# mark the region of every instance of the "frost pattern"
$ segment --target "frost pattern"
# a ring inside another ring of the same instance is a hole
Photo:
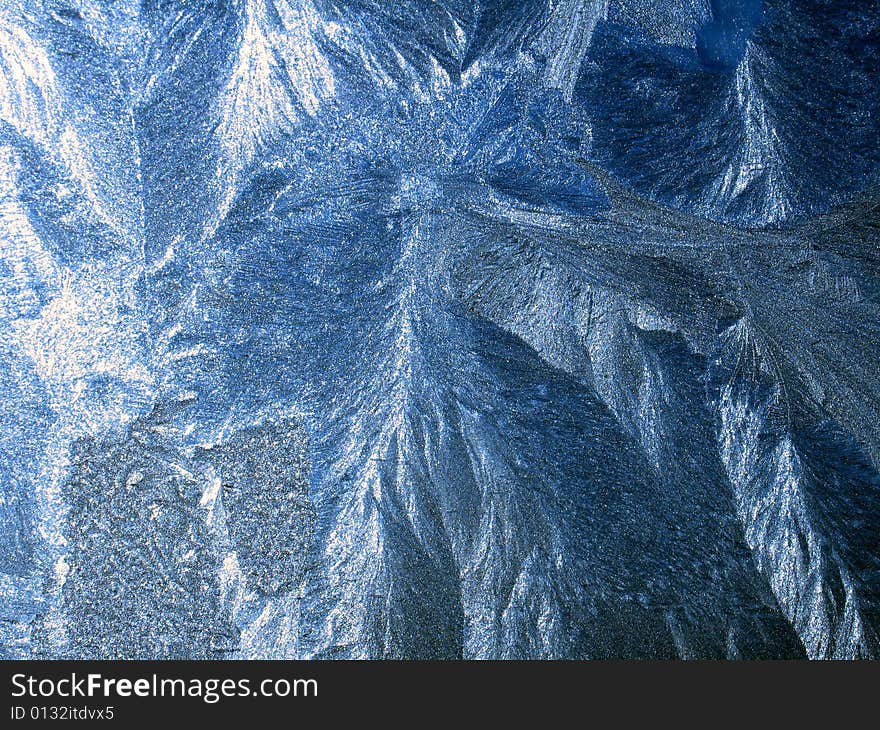
[[[878,658],[880,647],[880,339],[877,179],[880,108],[880,14],[868,3],[821,0],[403,0],[399,2],[315,0],[0,0],[0,372],[4,417],[0,432],[0,654],[4,657],[309,658]]]

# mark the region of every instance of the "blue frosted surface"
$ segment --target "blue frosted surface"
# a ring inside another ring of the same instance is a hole
[[[399,0],[0,0],[0,646],[0,657],[107,658],[880,658],[880,206],[880,7],[856,0]]]

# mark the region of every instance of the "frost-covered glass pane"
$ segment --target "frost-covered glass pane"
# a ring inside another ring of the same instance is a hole
[[[0,2],[0,657],[104,658],[319,658],[879,657],[880,647],[880,344],[877,176],[880,154],[880,10],[856,0],[45,0]]]

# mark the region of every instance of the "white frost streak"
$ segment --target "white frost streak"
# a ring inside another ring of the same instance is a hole
[[[824,539],[812,516],[806,495],[808,480],[815,479],[789,436],[782,436],[771,450],[766,450],[768,405],[781,397],[779,393],[772,396],[761,412],[756,410],[735,382],[731,381],[721,392],[719,445],[722,458],[735,492],[736,505],[743,525],[746,540],[756,559],[759,569],[767,578],[782,610],[797,632],[810,659],[852,659],[865,655],[865,626],[854,581],[846,566]],[[743,370],[765,366],[759,362],[761,355],[741,323],[732,332]],[[830,587],[836,583],[841,586],[841,596],[836,598]]]
[[[5,28],[0,28],[0,119],[13,127],[24,137],[30,140],[66,169],[92,207],[96,217],[115,228],[113,217],[109,215],[96,191],[94,173],[85,157],[77,134],[72,124],[66,118],[63,96],[58,86],[57,79],[47,54],[23,29],[10,24]]]
[[[147,368],[137,364],[138,332],[120,312],[135,301],[132,285],[127,279],[133,263],[123,257],[111,262],[89,264],[75,270],[58,263],[31,225],[15,188],[15,159],[9,148],[0,148],[0,261],[11,276],[0,279],[0,311],[4,316],[7,334],[22,352],[32,359],[37,373],[49,391],[52,405],[62,412],[75,411],[88,423],[96,418],[95,404],[91,402],[85,412],[80,412],[77,405],[90,376],[99,375],[145,387],[153,380]],[[49,301],[42,302],[36,292],[42,288]],[[121,418],[121,413],[114,412],[110,419]]]
[[[736,73],[736,104],[743,121],[744,137],[739,155],[729,163],[710,192],[710,200],[714,203],[728,204],[748,191],[757,184],[763,184],[763,219],[768,223],[775,223],[786,219],[791,213],[791,205],[786,194],[788,187],[784,175],[785,166],[781,153],[782,143],[774,126],[768,106],[755,83],[753,64],[757,62],[757,51],[749,45]]]
[[[589,48],[596,25],[608,15],[609,0],[559,0],[555,5],[540,42],[541,47],[547,54],[548,59],[547,76],[548,85],[560,90],[567,101],[571,101],[572,96],[582,62]]]
[[[251,161],[259,149],[277,134],[286,130],[304,116],[316,114],[322,101],[335,94],[334,78],[328,63],[317,47],[314,37],[319,21],[310,3],[298,3],[285,0],[246,0],[244,11],[245,27],[235,68],[226,89],[219,134],[233,169],[241,169]]]
[[[23,135],[44,146],[59,135],[59,123],[53,111],[58,108],[58,93],[55,75],[45,53],[24,30],[13,26],[8,28],[0,28],[0,117]]]

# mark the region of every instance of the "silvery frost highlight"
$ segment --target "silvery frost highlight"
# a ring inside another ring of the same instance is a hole
[[[0,652],[4,657],[147,658],[326,658],[877,657],[880,652],[880,396],[877,169],[880,132],[880,8],[853,0],[486,0],[352,0],[0,0],[0,399]]]

